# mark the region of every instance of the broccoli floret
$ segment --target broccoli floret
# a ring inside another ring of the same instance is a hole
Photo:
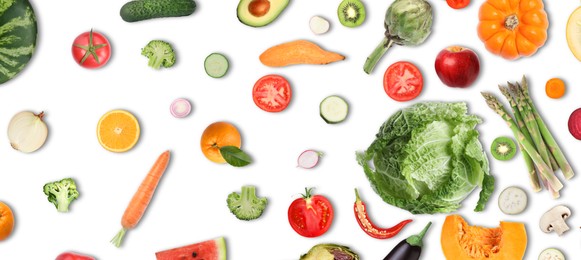
[[[243,220],[251,220],[259,218],[262,214],[264,210],[267,205],[267,198],[260,198],[256,196],[256,188],[253,186],[243,186],[241,192],[241,193],[234,192],[228,195],[227,202],[228,206],[230,210],[238,219]]]
[[[155,69],[159,69],[162,66],[166,68],[172,67],[174,65],[176,57],[173,49],[171,45],[165,41],[159,40],[152,40],[143,48],[141,54],[149,59],[148,66],[149,66]]]
[[[78,198],[79,194],[77,189],[75,181],[71,178],[66,178],[59,181],[51,182],[44,185],[43,189],[44,193],[48,196],[48,200],[56,206],[58,212],[68,212],[69,204],[74,200]]]

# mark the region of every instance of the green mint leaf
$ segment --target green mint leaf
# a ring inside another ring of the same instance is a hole
[[[253,161],[252,160],[249,155],[245,153],[237,147],[235,146],[225,146],[220,148],[220,152],[222,156],[228,164],[229,164],[236,167],[242,167],[247,165],[251,163]]]

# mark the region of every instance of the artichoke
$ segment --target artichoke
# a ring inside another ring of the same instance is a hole
[[[394,44],[406,46],[415,46],[423,43],[430,34],[433,20],[433,14],[431,5],[426,0],[395,0],[387,10],[384,22],[386,31],[385,37],[372,53],[367,59],[364,66],[364,71],[368,74],[372,71],[377,63],[390,47]]]
[[[358,260],[360,259],[358,255],[352,251],[347,247],[335,244],[318,244],[313,247],[305,254],[300,257],[300,260]]]

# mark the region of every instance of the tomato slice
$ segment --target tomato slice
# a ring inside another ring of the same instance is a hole
[[[414,99],[421,93],[423,86],[423,78],[421,73],[415,65],[409,62],[400,61],[389,66],[384,75],[384,89],[388,96],[397,101],[408,101]]]
[[[316,237],[325,233],[331,226],[334,215],[333,207],[327,198],[321,195],[311,195],[311,189],[307,189],[305,195],[301,198],[294,200],[289,207],[288,214],[289,223],[295,232],[304,237]]]
[[[451,8],[456,9],[460,9],[464,8],[470,4],[470,0],[446,0],[447,3]]]
[[[292,94],[289,82],[283,77],[279,75],[266,75],[258,80],[255,84],[252,92],[254,103],[261,109],[268,112],[279,112],[284,110],[289,105]]]

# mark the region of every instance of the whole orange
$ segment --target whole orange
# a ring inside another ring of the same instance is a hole
[[[14,226],[14,217],[12,212],[9,206],[1,202],[0,203],[0,241],[4,240],[9,237],[13,230]]]
[[[204,131],[202,135],[200,144],[203,153],[210,161],[218,163],[224,163],[226,162],[223,158],[220,152],[220,147],[231,146],[235,146],[240,148],[241,144],[241,136],[239,132],[235,126],[229,123],[225,122],[216,122],[209,125]]]

